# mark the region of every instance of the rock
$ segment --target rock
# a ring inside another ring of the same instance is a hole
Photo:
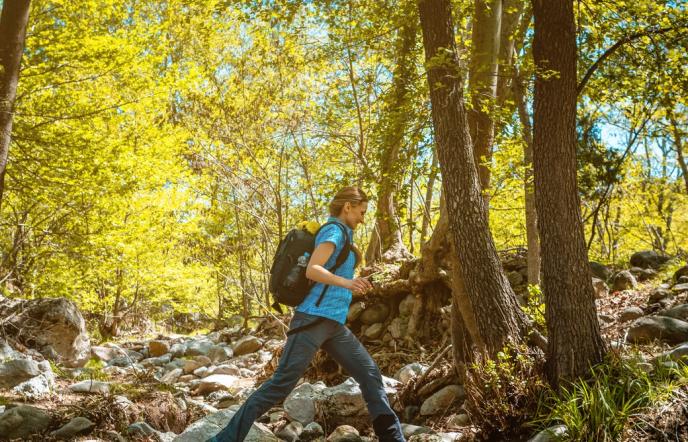
[[[14,393],[19,395],[28,400],[38,400],[50,395],[51,395],[54,385],[54,376],[51,371],[50,373],[41,373],[40,375],[19,384],[11,390]]]
[[[619,272],[613,277],[613,291],[621,291],[634,288],[637,286],[637,282],[635,278],[631,272],[626,270]]]
[[[153,357],[141,360],[141,365],[147,368],[163,366],[171,362],[171,354],[165,354],[158,357]]]
[[[154,435],[157,431],[148,424],[149,423],[143,422],[137,422],[132,424],[127,428],[127,432],[130,436],[139,437],[145,437]]]
[[[303,430],[300,435],[299,442],[309,442],[317,440],[324,437],[324,431],[322,427],[316,422],[312,422],[306,426]]]
[[[688,265],[686,265],[680,268],[674,273],[673,278],[674,281],[679,282],[680,277],[688,276]]]
[[[362,334],[366,337],[370,339],[376,339],[380,337],[384,331],[384,324],[382,323],[375,323],[366,328],[365,332]]]
[[[115,346],[111,347],[99,346],[93,346],[91,349],[92,356],[103,362],[108,362],[116,357],[120,357],[127,356],[127,354],[124,350],[120,348]]]
[[[210,349],[208,356],[213,363],[218,363],[226,361],[232,358],[234,354],[231,348],[223,345],[217,345]]]
[[[49,426],[51,421],[51,417],[41,409],[26,405],[21,405],[7,409],[0,417],[0,436],[10,439],[26,439],[31,435],[44,432]]]
[[[648,304],[652,304],[657,303],[662,300],[667,298],[671,298],[675,295],[669,290],[661,288],[656,288],[651,291],[648,301]]]
[[[194,376],[201,378],[206,377],[208,374],[209,376],[209,368],[207,367],[201,367],[193,371]]]
[[[682,304],[673,307],[669,309],[659,312],[658,315],[678,319],[684,321],[688,321],[688,304]]]
[[[632,343],[645,343],[657,339],[670,344],[677,344],[683,342],[688,341],[688,323],[677,319],[661,316],[645,316],[634,321],[629,330],[627,336],[628,341]]]
[[[606,283],[602,280],[597,278],[592,278],[592,283],[595,293],[595,298],[598,299],[606,297],[609,293],[609,288]]]
[[[2,338],[0,338],[0,361],[12,359],[19,359],[24,357],[23,354],[15,350]]]
[[[676,280],[677,284],[683,284],[688,283],[688,276],[681,276]]]
[[[185,345],[184,356],[190,357],[202,355],[207,355],[212,348],[215,344],[209,340],[197,340],[189,342]]]
[[[349,309],[347,316],[347,322],[351,323],[358,319],[365,309],[365,304],[359,301],[359,302],[352,303]]]
[[[654,251],[648,250],[634,253],[630,258],[630,262],[631,266],[638,267],[645,269],[651,268],[652,269],[658,269],[671,258],[664,256],[660,255]]]
[[[404,317],[408,317],[412,314],[416,301],[416,296],[412,294],[408,294],[399,304],[399,312],[400,316]]]
[[[429,427],[406,424],[402,423],[401,425],[403,434],[406,439],[408,439],[415,435],[426,434],[430,434],[435,432]]]
[[[228,375],[218,375],[214,374],[200,380],[196,387],[195,394],[198,395],[206,395],[215,391],[225,390],[226,391],[235,392],[235,385],[238,379],[236,376]]]
[[[217,367],[213,370],[212,374],[224,374],[236,376],[240,376],[240,370],[236,366],[229,364],[225,364],[227,365],[221,365]]]
[[[441,435],[433,433],[422,433],[411,436],[408,440],[408,442],[445,442],[443,437]]]
[[[393,319],[387,329],[390,333],[391,337],[395,339],[400,339],[407,335],[408,319],[403,317],[398,317]]]
[[[11,388],[37,376],[41,374],[38,364],[34,361],[30,359],[15,359],[0,363],[0,388]]]
[[[59,429],[53,432],[51,435],[58,439],[63,439],[67,440],[72,439],[78,436],[87,434],[91,432],[95,426],[95,424],[85,417],[75,417]]]
[[[197,379],[195,375],[191,374],[186,374],[188,375],[183,375],[178,378],[177,381],[177,382],[184,383],[188,383],[193,381]]]
[[[237,341],[234,346],[233,350],[234,356],[239,356],[248,354],[253,353],[260,349],[263,344],[261,340],[253,336],[248,335],[242,338]]]
[[[276,433],[277,437],[288,442],[295,442],[299,440],[299,437],[303,430],[303,426],[300,422],[296,421],[290,423]]]
[[[360,416],[367,415],[367,408],[358,384],[353,378],[348,378],[341,384],[331,387],[323,389],[319,397],[317,407],[328,410],[328,413],[338,416]],[[401,385],[398,381],[383,376],[383,383],[386,392],[390,397],[390,401],[393,401],[393,396],[396,395],[396,388]]]
[[[592,261],[589,264],[592,274],[596,277],[603,281],[609,280],[612,275],[612,271],[606,266],[598,262]]]
[[[598,314],[598,320],[599,320],[601,324],[610,324],[614,322],[615,321],[613,317],[609,315],[605,314]]]
[[[619,319],[622,322],[626,322],[634,320],[640,317],[644,316],[644,311],[640,307],[634,306],[625,308],[620,314]]]
[[[688,283],[684,283],[682,284],[678,284],[674,285],[671,289],[674,293],[680,293],[688,291]]]
[[[187,348],[185,344],[181,343],[174,343],[170,348],[169,353],[171,354],[173,358],[179,358],[184,356],[187,350]]]
[[[183,367],[183,372],[186,374],[192,373],[199,368],[203,366],[203,363],[192,359],[188,360],[186,360]]]
[[[334,430],[327,438],[327,442],[361,442],[362,440],[359,434],[358,430],[351,426],[347,425],[341,425]]]
[[[464,390],[462,386],[456,385],[450,385],[443,388],[425,400],[422,405],[420,413],[424,416],[433,415],[445,410],[448,407],[455,401],[462,401],[464,398]]]
[[[567,431],[567,427],[564,425],[557,425],[543,430],[527,442],[553,442],[561,440],[562,437],[566,435]]]
[[[4,319],[3,330],[26,346],[36,350],[46,357],[54,360],[68,367],[79,367],[84,365],[90,357],[90,342],[84,319],[80,312],[74,303],[64,298],[43,298],[27,300],[11,299],[0,296],[0,317]]]
[[[176,369],[172,370],[164,374],[160,379],[161,382],[167,384],[174,384],[179,378],[183,373],[183,371],[180,367]]]
[[[470,417],[466,413],[462,414],[455,414],[450,416],[447,420],[447,425],[451,428],[463,427],[469,425],[470,421]]]
[[[688,357],[688,343],[684,343],[679,345],[664,353],[657,357],[657,360],[664,360],[681,361]]]
[[[169,353],[170,349],[170,345],[167,341],[159,340],[155,340],[148,343],[148,349],[150,357],[159,357]]]
[[[87,380],[71,385],[69,388],[72,392],[79,393],[109,394],[110,387],[109,383],[99,381]]]
[[[228,423],[236,411],[227,409],[229,410],[221,410],[215,413],[209,415],[193,423],[181,434],[175,438],[173,442],[194,442],[205,441],[219,433]],[[258,423],[254,423],[244,441],[247,442],[278,442],[278,438],[271,433],[266,427]]]
[[[311,383],[303,383],[295,388],[284,401],[284,409],[290,420],[299,422],[303,425],[307,425],[315,420],[317,408],[316,403],[320,396],[320,392],[326,388],[323,383],[309,384]]]
[[[408,364],[400,369],[395,375],[394,378],[405,384],[412,378],[421,375],[429,368],[421,363],[416,362],[414,363]]]
[[[384,322],[387,318],[389,314],[390,310],[388,306],[384,303],[379,303],[368,307],[364,310],[360,317],[360,322],[367,325],[371,325]]]

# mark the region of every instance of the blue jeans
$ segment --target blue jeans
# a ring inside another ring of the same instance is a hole
[[[243,442],[254,421],[273,406],[286,398],[293,389],[308,367],[318,349],[322,348],[358,382],[372,420],[376,431],[381,440],[392,442],[404,442],[399,420],[390,406],[383,384],[379,369],[367,351],[349,329],[336,321],[296,311],[290,325],[290,332],[276,371],[271,378],[262,384],[246,401],[234,415],[226,427],[207,442]],[[387,429],[378,430],[379,426]]]

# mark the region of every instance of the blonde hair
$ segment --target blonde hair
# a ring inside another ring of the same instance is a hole
[[[348,186],[339,190],[329,204],[329,211],[331,216],[336,217],[340,215],[346,203],[350,203],[354,207],[364,202],[368,202],[369,200],[367,195],[359,188],[355,186]],[[355,255],[356,260],[355,263],[356,268],[362,260],[362,256],[361,252],[356,245],[352,243],[351,248]]]

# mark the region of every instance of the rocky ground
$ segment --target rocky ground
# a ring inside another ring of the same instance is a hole
[[[65,300],[18,301],[0,298],[0,318],[4,339],[0,340],[0,440],[98,440],[203,441],[220,430],[252,390],[272,373],[284,342],[284,317],[266,317],[248,331],[235,324],[204,335],[159,335],[155,339],[127,340],[91,346],[82,317],[74,305]],[[422,301],[414,285],[414,269],[373,270],[394,274],[377,285],[373,295],[353,302],[348,319],[349,325],[361,338],[384,372],[387,391],[404,424],[405,435],[412,441],[473,440],[477,430],[461,406],[465,392],[450,368],[448,310],[440,301],[429,326],[431,340],[408,339],[410,331],[423,329],[417,319]],[[651,370],[654,363],[678,364],[688,352],[688,265],[668,273],[666,259],[648,251],[635,254],[628,269],[612,269],[592,262],[601,327],[610,347],[619,351],[640,351]],[[358,385],[320,354],[298,388],[282,403],[254,425],[247,441],[349,441],[374,440]],[[524,259],[512,257],[505,262],[511,284],[524,294]],[[673,403],[676,413],[665,413],[664,419],[684,415],[680,403]],[[536,435],[533,440],[548,440],[546,435]]]

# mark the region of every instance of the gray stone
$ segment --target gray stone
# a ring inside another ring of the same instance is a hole
[[[678,284],[674,285],[671,289],[674,293],[680,293],[688,291],[688,283],[681,283],[683,284]]]
[[[389,332],[394,339],[400,339],[407,335],[408,323],[408,319],[403,317],[398,317],[393,319],[388,327]]]
[[[326,388],[324,384],[320,383],[313,384],[307,383],[303,383],[295,388],[284,401],[284,409],[290,420],[299,422],[304,425],[307,425],[314,421],[317,409],[316,402],[320,396],[320,392]]]
[[[205,395],[217,391],[224,390],[232,392],[236,392],[235,384],[237,383],[238,378],[231,375],[215,375],[215,374],[199,380],[196,389],[196,395]]]
[[[233,350],[234,356],[239,356],[248,354],[253,353],[257,351],[262,347],[263,343],[260,339],[250,335],[242,338],[237,341],[234,346]]]
[[[358,383],[352,378],[348,378],[341,384],[331,387],[323,389],[320,393],[321,401],[319,398],[317,406],[328,410],[332,415],[341,416],[361,416],[367,414],[367,408]],[[383,376],[383,383],[386,392],[391,402],[396,394],[396,388],[401,385],[398,381]]]
[[[630,264],[635,267],[639,267],[645,269],[651,268],[652,269],[656,269],[660,268],[663,264],[667,262],[670,258],[665,256],[660,255],[656,252],[651,250],[647,250],[645,251],[640,251],[633,254],[630,259]]]
[[[447,420],[447,425],[451,428],[463,427],[469,425],[470,421],[470,418],[468,414],[463,413],[461,414],[455,414],[450,416]]]
[[[387,318],[389,314],[389,307],[384,303],[378,303],[373,305],[366,308],[361,315],[360,318],[361,323],[368,325],[384,322]]]
[[[182,343],[174,343],[170,348],[169,352],[172,356],[174,358],[178,358],[183,357],[186,352],[186,345]]]
[[[637,285],[636,279],[630,271],[626,270],[617,273],[613,278],[613,291],[621,291],[635,288]]]
[[[639,307],[635,306],[631,306],[624,309],[621,313],[618,319],[622,322],[625,322],[634,320],[640,317],[644,316],[644,311]]]
[[[688,304],[682,304],[677,306],[676,306],[658,313],[658,315],[662,316],[671,317],[677,319],[683,320],[684,321],[688,320]]]
[[[158,357],[153,357],[141,360],[141,365],[147,368],[163,366],[171,362],[171,354],[165,354]]]
[[[340,425],[326,438],[327,442],[361,442],[362,440],[359,434],[358,430],[351,426],[347,425]]]
[[[322,427],[316,422],[312,422],[305,427],[301,433],[299,438],[300,442],[311,442],[324,437],[324,431]]]
[[[567,431],[567,427],[564,425],[557,425],[543,430],[527,442],[553,442],[561,440],[562,437],[566,435]]]
[[[38,364],[34,361],[30,359],[15,359],[0,363],[0,388],[11,388],[41,374]]]
[[[638,319],[632,323],[631,327],[628,331],[627,340],[632,343],[644,343],[656,340],[660,340],[672,344],[676,344],[688,341],[688,323],[677,319],[661,316],[646,316]]]
[[[648,304],[652,304],[657,303],[663,299],[672,298],[675,294],[669,290],[662,288],[656,288],[651,291],[648,301]]]
[[[226,361],[232,358],[234,354],[231,348],[227,346],[223,345],[216,345],[209,351],[208,356],[213,363],[218,363]]]
[[[423,426],[420,426],[402,423],[401,425],[403,434],[406,439],[408,439],[415,435],[426,434],[430,434],[435,432],[431,428]]]
[[[412,378],[421,375],[429,368],[421,363],[416,362],[414,363],[408,364],[400,369],[395,375],[394,378],[405,384]]]
[[[236,412],[229,409],[227,410],[221,410],[215,413],[209,415],[193,423],[181,434],[174,439],[174,442],[194,442],[205,441],[219,433],[228,423],[231,418]],[[254,423],[244,442],[278,442],[278,438],[271,433],[266,427],[258,423]]]
[[[422,405],[420,413],[424,416],[433,415],[445,411],[454,401],[462,401],[464,398],[464,390],[462,386],[458,385],[450,385],[443,388],[425,400]]]
[[[235,366],[231,364],[224,364],[226,365],[221,365],[216,367],[213,371],[212,374],[224,374],[236,376],[240,376],[240,369]]]
[[[375,323],[366,328],[364,333],[362,334],[366,337],[370,339],[376,339],[380,337],[384,331],[384,324],[380,323]]]
[[[54,386],[54,376],[51,371],[50,373],[43,373],[16,386],[12,390],[12,392],[19,395],[28,400],[38,400],[50,395]]]
[[[660,355],[657,359],[660,360],[685,361],[688,356],[688,343],[683,343]]]
[[[609,280],[612,275],[612,271],[606,266],[598,262],[592,261],[589,263],[591,271],[593,275],[601,280],[605,281]]]
[[[75,417],[59,429],[52,433],[53,436],[58,439],[71,439],[77,436],[84,435],[90,433],[96,425],[85,417]]]
[[[68,388],[73,392],[80,393],[109,394],[110,388],[109,383],[99,381],[87,380],[72,385]]]
[[[176,369],[172,370],[164,374],[160,379],[161,382],[167,384],[174,384],[179,378],[183,373],[183,371],[180,367]]]
[[[127,428],[127,433],[132,436],[139,437],[145,437],[154,435],[157,431],[146,422],[136,422],[132,424]]]
[[[191,359],[185,361],[183,368],[184,373],[187,374],[193,373],[194,371],[203,366],[204,366],[203,363],[196,360]]]
[[[197,341],[192,341],[186,344],[185,348],[184,355],[188,357],[203,355],[207,355],[215,344],[209,340],[195,340]]]
[[[674,273],[673,278],[674,281],[679,282],[679,279],[685,276],[688,276],[688,265],[686,265],[680,268]]]
[[[507,278],[511,286],[514,287],[518,286],[522,284],[523,284],[524,280],[523,276],[518,272],[516,271],[512,271],[507,273]]]
[[[25,357],[22,353],[15,350],[7,343],[4,339],[0,338],[0,361],[11,359],[19,359]]]
[[[595,298],[598,299],[606,297],[609,293],[609,288],[607,284],[603,280],[592,277],[592,283],[595,293]]]
[[[430,433],[422,433],[411,436],[408,440],[408,442],[445,442],[445,440],[440,434]]]
[[[288,442],[296,442],[303,430],[303,426],[299,421],[290,422],[290,423],[276,433],[277,437]]]
[[[205,376],[209,375],[209,368],[207,367],[201,367],[193,371],[193,373],[194,375],[200,378],[207,377]]]
[[[126,352],[122,349],[118,347],[93,346],[91,349],[92,356],[106,363],[117,357],[127,356]]]
[[[31,435],[44,432],[48,427],[52,418],[41,409],[26,405],[20,405],[7,409],[0,417],[0,435],[9,439],[26,439]]]

